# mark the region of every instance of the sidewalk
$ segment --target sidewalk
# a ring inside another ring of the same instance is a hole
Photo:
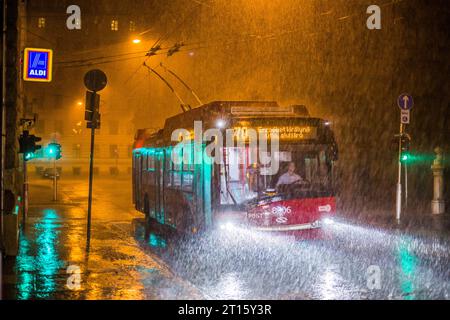
[[[167,266],[157,257],[143,251],[141,240],[134,237],[132,219],[134,212],[124,213],[103,200],[98,200],[95,207],[96,212],[100,212],[104,206],[108,208],[92,220],[92,234],[90,252],[86,254],[86,216],[85,203],[72,201],[81,197],[72,191],[62,190],[58,193],[59,203],[52,202],[52,189],[44,183],[30,185],[30,207],[25,229],[21,231],[18,257],[6,259],[4,271],[4,286],[3,290],[5,299],[157,299],[202,298],[190,284],[175,276]],[[97,193],[101,192],[97,186]]]

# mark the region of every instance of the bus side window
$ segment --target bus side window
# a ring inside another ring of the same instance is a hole
[[[172,185],[172,174],[173,170],[172,161],[172,156],[171,151],[167,151],[169,152],[166,152],[165,163],[165,177],[164,181],[165,187],[171,187]]]
[[[179,152],[178,157],[177,155],[176,161],[172,161],[172,187],[181,187],[182,179],[182,174],[183,162],[182,164],[183,154],[184,148],[180,148],[178,152]]]
[[[193,189],[193,172],[189,171],[185,171],[183,172],[183,176],[182,189],[185,191],[192,191]]]
[[[154,155],[148,155],[147,162],[147,166],[148,184],[153,186],[154,184],[155,186],[155,160]]]
[[[192,191],[194,171],[194,144],[192,143],[185,147],[183,151],[185,152],[183,159],[182,174],[182,190],[187,191]]]
[[[181,184],[182,172],[178,170],[173,170],[172,177],[173,177],[172,186],[175,187],[181,187]]]
[[[148,164],[150,157],[150,156],[147,152],[144,157],[144,167],[142,171],[144,172],[144,180],[147,185],[150,183],[150,178],[148,170],[149,167]]]

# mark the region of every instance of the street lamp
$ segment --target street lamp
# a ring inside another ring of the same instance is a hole
[[[135,44],[137,44],[141,43],[141,39],[137,38],[136,38],[131,41]]]

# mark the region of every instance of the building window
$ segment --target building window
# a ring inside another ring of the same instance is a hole
[[[119,132],[119,122],[117,121],[109,121],[109,133],[112,135],[117,135]]]
[[[74,144],[73,147],[73,158],[80,158],[81,156],[81,145],[79,144]]]
[[[45,28],[46,23],[46,19],[43,17],[39,17],[38,20],[38,28]]]
[[[129,31],[132,32],[136,31],[136,25],[135,21],[129,21]]]
[[[109,146],[110,152],[110,158],[113,159],[117,159],[119,158],[119,154],[118,145],[114,144],[112,144]]]
[[[114,19],[111,22],[111,30],[114,31],[118,31],[119,29],[119,24],[118,20]]]

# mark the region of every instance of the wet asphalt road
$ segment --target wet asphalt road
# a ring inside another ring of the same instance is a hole
[[[403,235],[358,227],[340,222],[329,227],[332,238],[325,240],[314,240],[302,241],[271,236],[240,229],[222,230],[203,238],[174,245],[173,251],[162,255],[175,272],[197,286],[205,297],[215,299],[449,299],[450,281],[448,242],[434,239],[421,239]]]
[[[61,181],[63,205],[56,205],[41,198],[47,194],[45,181],[35,181],[33,201],[35,213],[30,216],[27,231],[22,235],[20,254],[15,263],[10,262],[7,291],[9,298],[106,299],[361,299],[450,299],[450,238],[446,235],[427,235],[415,236],[394,230],[386,231],[352,224],[342,219],[326,227],[326,238],[319,240],[302,240],[275,236],[234,227],[226,229],[218,228],[200,237],[181,240],[166,230],[153,225],[147,227],[141,215],[133,210],[130,198],[130,183],[125,180],[97,180],[94,185],[93,238],[89,255],[85,254],[85,207],[87,188],[85,180]],[[81,288],[75,291],[67,289],[67,265],[81,266]],[[36,198],[37,190],[42,190],[40,198]]]
[[[169,267],[155,255],[147,254],[138,241],[132,237],[132,221],[140,216],[133,210],[129,201],[129,182],[125,180],[103,181],[99,179],[94,182],[94,196],[92,226],[92,235],[89,254],[86,250],[87,183],[83,180],[61,181],[57,204],[52,201],[51,180],[32,179],[30,189],[30,210],[25,230],[21,230],[19,254],[16,259],[8,258],[4,266],[3,299],[86,299],[90,300],[103,299],[190,299],[203,297],[192,285],[173,274]],[[68,270],[76,270],[80,274],[68,273]],[[77,279],[74,275],[81,281],[77,287]]]

